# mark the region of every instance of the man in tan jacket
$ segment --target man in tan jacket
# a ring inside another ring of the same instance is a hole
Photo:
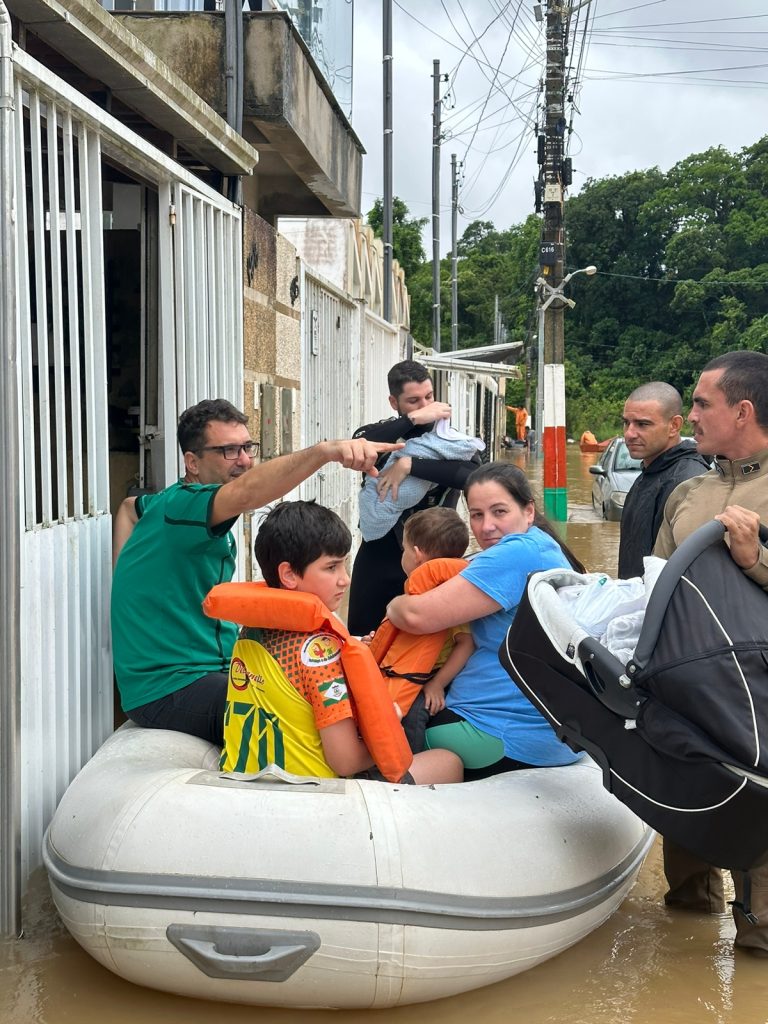
[[[713,470],[679,484],[666,502],[663,519],[654,548],[654,554],[667,559],[689,534],[714,517],[725,526],[730,553],[737,565],[764,590],[768,590],[768,549],[759,542],[758,532],[760,521],[768,524],[768,354],[737,350],[713,359],[704,367],[694,392],[690,420],[699,452],[716,460]],[[664,898],[668,906],[709,913],[725,912],[722,871],[705,863],[677,845],[664,840],[664,866],[669,888]],[[736,947],[768,958],[768,865],[751,870],[751,911],[758,921],[750,920],[740,909],[744,894],[744,873],[734,871]]]

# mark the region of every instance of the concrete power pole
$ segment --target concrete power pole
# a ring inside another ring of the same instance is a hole
[[[564,82],[567,24],[560,0],[547,0],[546,27],[545,118],[544,128],[545,142],[543,169],[543,219],[541,253],[542,275],[554,290],[563,282],[565,251],[563,216],[564,191],[563,182],[564,144],[566,127]],[[540,315],[543,319],[543,409],[544,503],[547,516],[560,521],[567,520],[567,487],[564,368],[564,303],[559,298],[545,306],[543,290],[540,294]]]
[[[393,127],[392,76],[392,0],[383,0],[383,31],[382,35],[383,53],[383,207],[382,233],[383,249],[383,318],[391,322],[392,312],[393,227]]]
[[[440,159],[441,139],[440,60],[433,60],[433,130],[432,153],[432,269],[433,273],[432,334],[432,347],[435,352],[441,352],[441,336],[440,253]]]
[[[457,285],[457,227],[458,205],[458,169],[456,153],[451,155],[452,178],[452,248],[451,271],[451,350],[456,352],[458,337],[458,308]]]

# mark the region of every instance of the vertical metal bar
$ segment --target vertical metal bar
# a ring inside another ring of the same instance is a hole
[[[94,353],[96,341],[94,334],[94,270],[92,254],[92,235],[90,226],[91,206],[91,182],[88,156],[89,142],[89,129],[81,122],[78,126],[79,160],[79,194],[80,198],[82,289],[83,362],[86,405],[90,402],[96,385],[95,378]],[[85,505],[85,514],[93,516],[96,512],[95,497],[95,481],[97,476],[95,425],[87,407],[85,419],[85,454],[87,491]]]
[[[40,516],[43,526],[49,526],[52,518],[52,487],[50,431],[50,395],[47,300],[47,263],[43,180],[42,123],[39,93],[31,90],[29,99],[30,121],[30,180],[32,195],[34,248],[36,348],[38,376],[37,435],[40,443],[37,447],[41,504]]]
[[[59,521],[64,521],[68,515],[69,506],[67,488],[67,427],[63,308],[63,292],[61,247],[59,153],[58,132],[58,111],[54,102],[48,102],[47,117],[48,181],[50,221],[51,310],[53,345],[55,413],[56,505]]]
[[[13,64],[10,15],[0,0],[0,293],[4,297],[0,307],[0,421],[6,443],[0,446],[0,477],[4,482],[0,496],[0,599],[0,631],[4,684],[0,693],[0,936],[19,935],[21,928],[21,890],[20,759],[20,691],[21,687],[20,610],[21,573],[20,558],[22,529],[19,481],[21,469],[20,451],[22,418],[20,402],[17,321],[18,316],[16,267],[18,260],[18,207],[25,203],[24,192],[14,188],[14,158],[19,148],[23,152],[23,137],[17,137],[19,122],[14,116]]]
[[[219,249],[222,264],[221,327],[223,333],[225,357],[223,361],[223,393],[240,409],[243,405],[242,395],[238,394],[235,354],[240,346],[240,339],[236,328],[239,320],[238,306],[242,307],[242,298],[238,298],[234,288],[235,273],[239,263],[237,256],[237,236],[234,229],[237,222],[235,216],[228,213],[222,213],[220,219],[220,236]]]
[[[194,335],[193,339],[195,359],[190,361],[194,370],[194,383],[191,402],[195,403],[205,397],[209,378],[210,340],[207,336],[208,314],[210,300],[209,287],[210,283],[206,273],[206,262],[207,248],[205,211],[203,201],[200,196],[194,196],[191,200],[193,208],[193,231],[189,242],[192,261],[192,272],[193,290],[188,294],[195,299],[191,303],[190,318],[194,324]]]
[[[243,224],[241,215],[234,213],[227,218],[229,226],[230,238],[228,250],[231,254],[230,292],[226,308],[231,311],[231,333],[233,342],[230,360],[233,401],[240,409],[244,404],[244,373],[243,306],[244,302],[243,279],[243,251],[242,238]]]
[[[166,181],[159,184],[158,245],[159,254],[158,265],[159,283],[158,291],[160,336],[159,341],[159,370],[160,384],[158,417],[162,448],[162,464],[154,467],[158,490],[177,479],[179,461],[176,452],[175,434],[177,417],[176,394],[177,369],[176,364],[177,305],[181,279],[179,264],[178,224],[179,210],[175,205],[171,182]]]
[[[221,395],[220,382],[222,378],[220,368],[226,359],[226,348],[227,340],[220,331],[219,312],[222,286],[221,273],[222,269],[221,261],[218,257],[216,224],[220,213],[210,204],[204,203],[204,223],[205,245],[203,250],[204,256],[204,274],[209,282],[208,297],[208,328],[207,332],[208,364],[205,384],[205,396],[210,397]]]
[[[15,163],[15,210],[18,246],[13,290],[18,302],[18,321],[21,377],[20,382],[20,397],[22,408],[32,410],[34,406],[34,395],[32,369],[31,313],[28,250],[27,184],[25,160],[25,128],[23,92],[21,80],[17,78],[15,82],[15,132],[16,144],[14,149]],[[35,453],[33,445],[23,445],[23,469],[25,524],[29,530],[37,523],[36,477]]]
[[[75,135],[71,114],[66,112],[63,119],[62,136],[64,175],[64,190],[68,324],[68,347],[70,371],[70,421],[72,436],[72,457],[71,461],[72,493],[71,511],[75,517],[83,516],[83,487],[82,454],[83,449],[80,361],[80,299],[77,233],[78,229],[75,184]]]
[[[177,416],[192,403],[188,401],[187,378],[187,352],[194,354],[194,339],[190,331],[190,316],[187,306],[187,300],[193,293],[190,289],[188,239],[192,226],[190,222],[190,201],[187,191],[181,185],[177,185],[173,236],[174,240],[175,268],[175,320],[176,342],[175,354],[176,386],[176,397],[175,406]]]
[[[93,389],[88,397],[89,414],[93,425],[91,435],[93,440],[95,471],[92,487],[94,512],[109,512],[109,444],[107,398],[106,328],[104,253],[102,198],[101,140],[98,132],[90,132],[88,136],[87,159],[90,201],[88,228],[90,234],[92,328],[92,343]],[[97,592],[102,593],[104,581],[100,580]]]
[[[79,685],[72,686],[73,679],[79,684],[79,677],[69,674],[71,648],[77,635],[71,625],[74,610],[67,599],[69,564],[68,526],[63,522],[58,524],[50,531],[52,535],[51,558],[55,597],[50,615],[53,621],[53,636],[47,631],[48,642],[55,646],[55,663],[52,678],[57,681],[51,699],[51,713],[54,724],[54,763],[53,797],[56,804],[77,767],[73,765],[72,736],[78,727],[79,716],[75,707]]]
[[[26,531],[22,540],[22,577],[25,584],[22,589],[20,635],[22,658],[22,692],[20,704],[22,755],[19,780],[22,805],[24,809],[21,833],[21,862],[23,878],[28,877],[30,861],[30,833],[39,833],[42,829],[42,786],[41,757],[28,756],[24,739],[34,737],[44,750],[45,739],[41,734],[40,686],[36,684],[42,679],[42,653],[39,641],[40,594],[41,590],[40,569],[42,538],[46,531],[33,531]]]

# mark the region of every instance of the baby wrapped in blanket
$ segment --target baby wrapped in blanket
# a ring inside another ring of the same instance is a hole
[[[376,477],[366,476],[359,503],[361,533],[365,541],[369,542],[381,538],[393,528],[404,511],[414,507],[436,484],[410,476],[406,477],[399,486],[397,498],[393,499],[390,493],[381,501],[377,489]],[[392,454],[385,465],[385,470],[396,460],[403,457],[454,460],[470,460],[475,453],[484,449],[485,445],[482,440],[463,434],[451,427],[447,420],[438,420],[433,429],[417,437],[406,440],[404,448]]]

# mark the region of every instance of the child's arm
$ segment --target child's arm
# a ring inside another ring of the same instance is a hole
[[[350,717],[319,730],[324,756],[331,768],[341,777],[351,776],[373,767],[374,761],[358,733],[355,721]]]
[[[462,632],[456,634],[454,638],[454,647],[445,662],[428,683],[424,685],[425,706],[432,716],[444,708],[445,704],[444,694],[445,690],[464,666],[475,649],[474,643],[470,632]]]

